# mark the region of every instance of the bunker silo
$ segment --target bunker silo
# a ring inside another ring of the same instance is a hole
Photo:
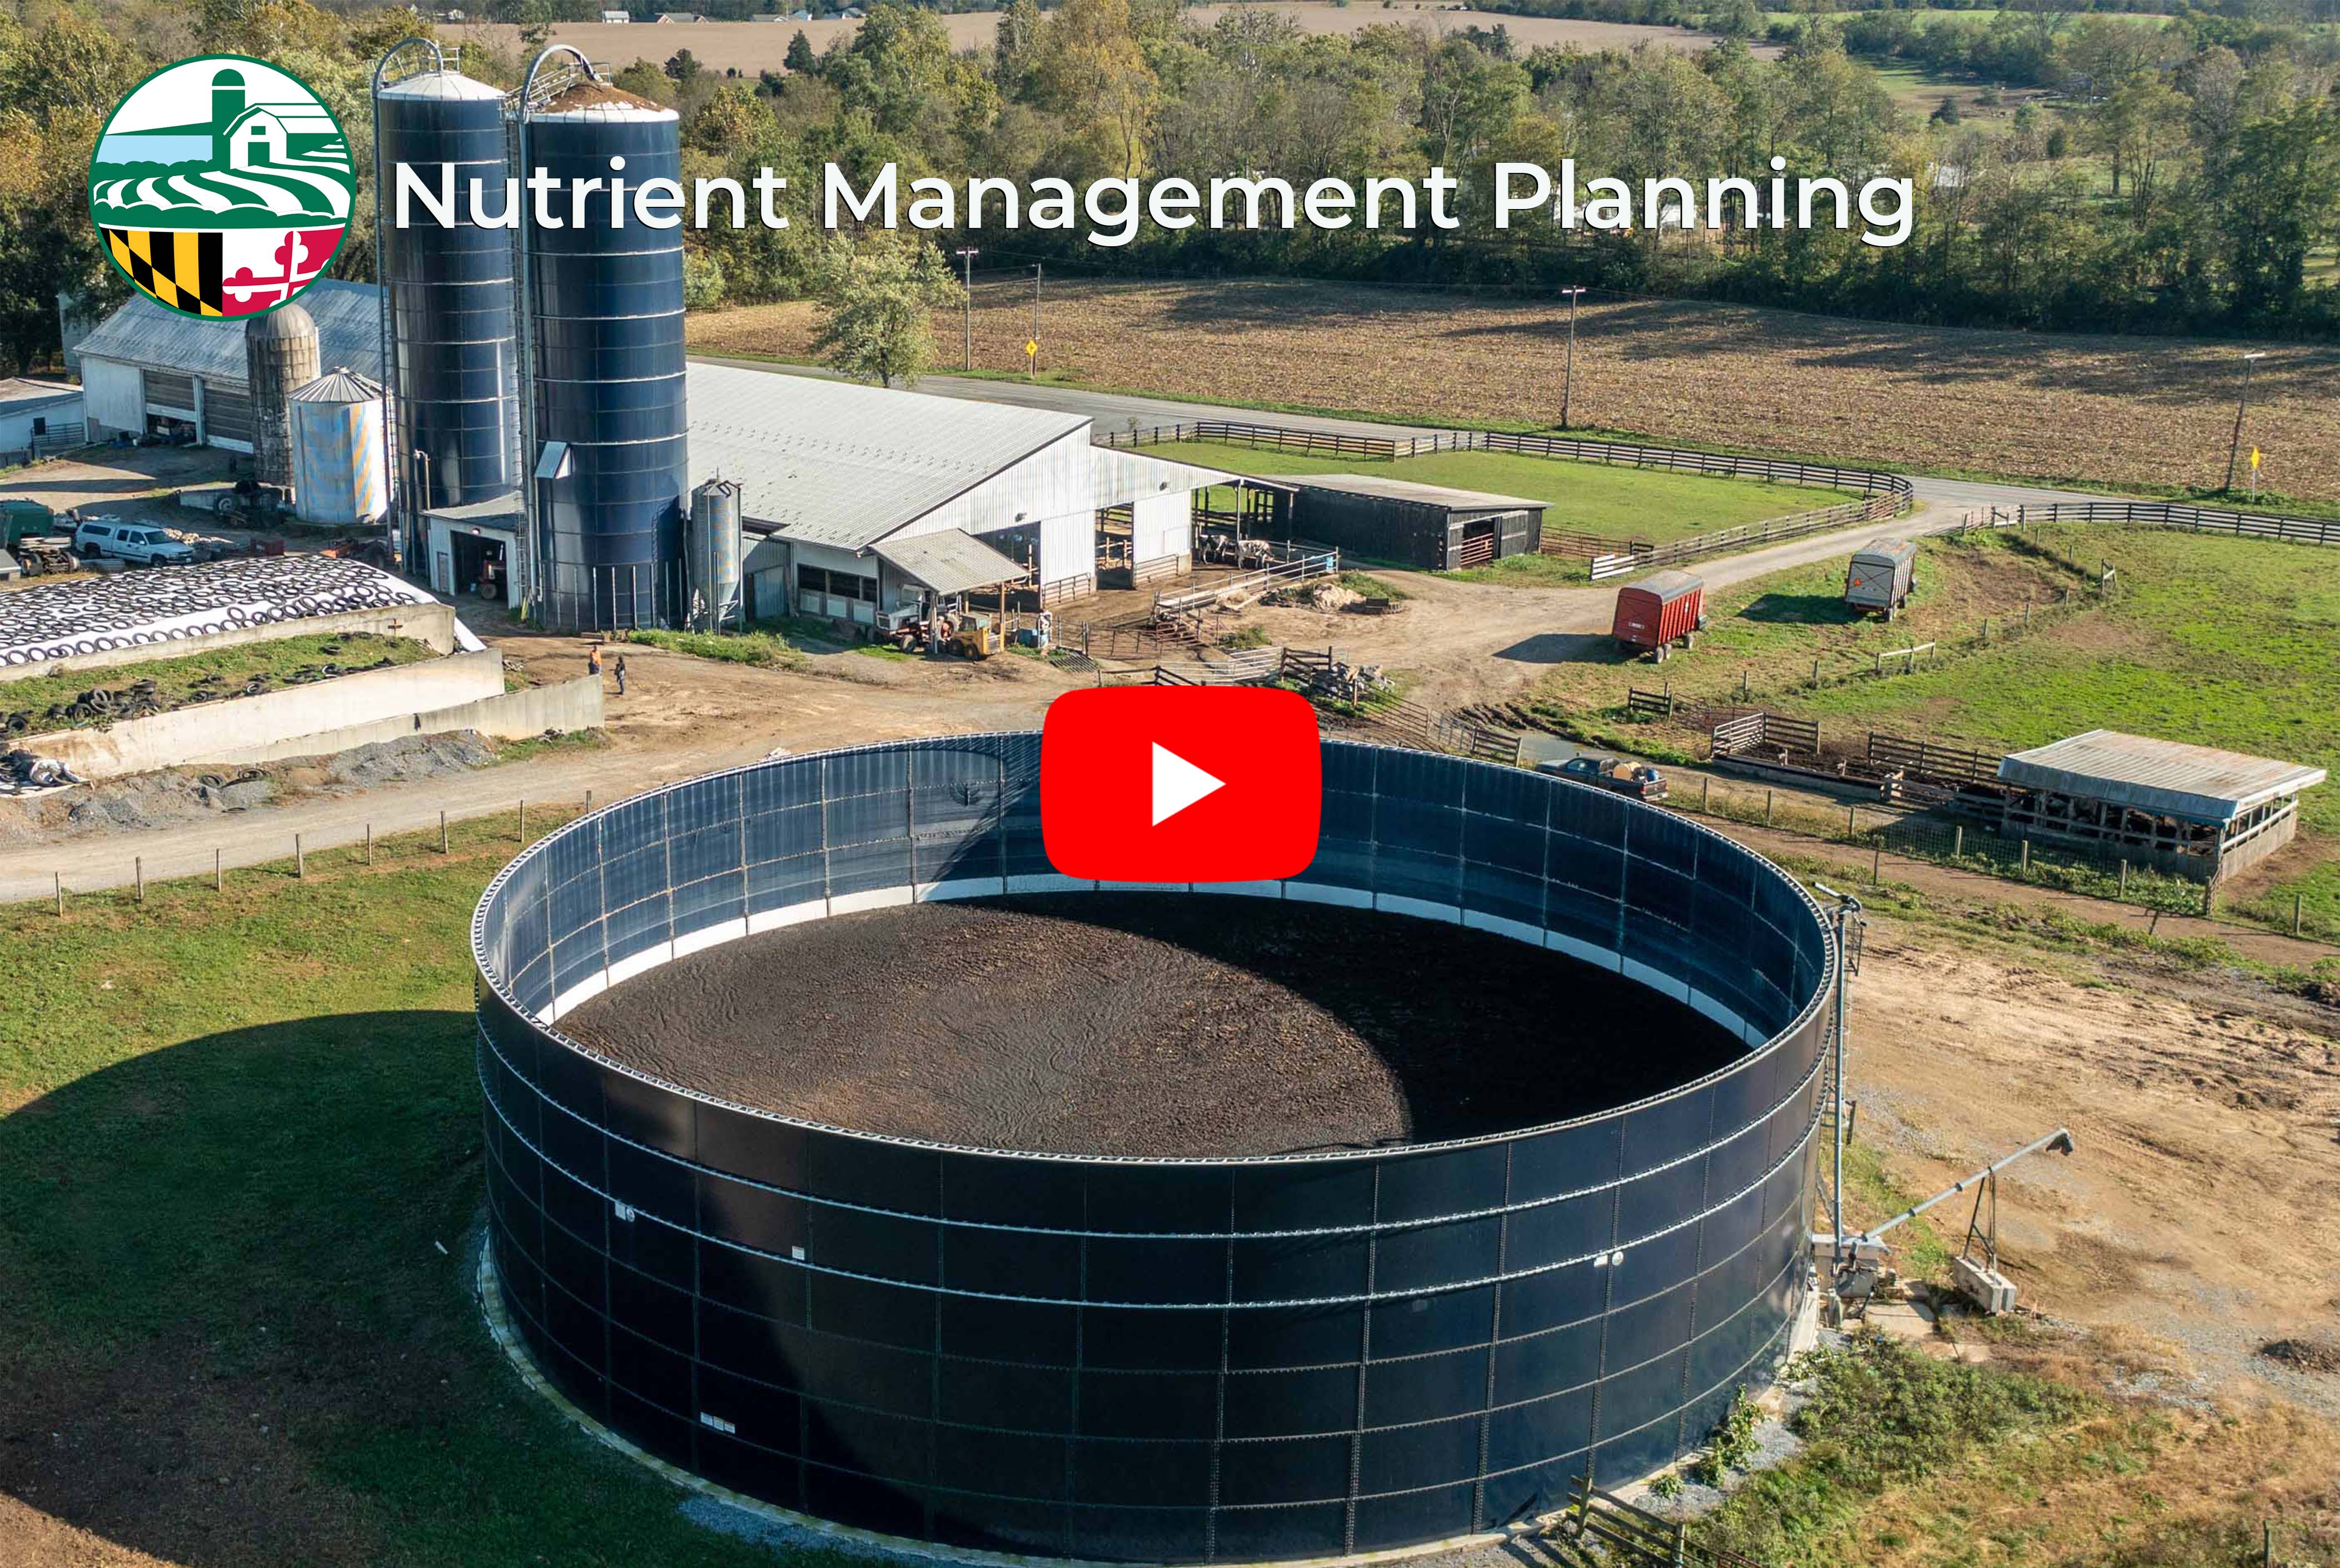
[[[740,486],[735,481],[718,479],[702,483],[692,491],[687,538],[689,620],[692,630],[719,630],[739,625],[742,617],[742,523]]]
[[[514,246],[509,231],[475,224],[469,187],[476,178],[489,215],[502,212],[508,164],[503,93],[461,74],[432,43],[411,39],[383,57],[375,77],[380,270],[384,303],[384,362],[391,397],[385,453],[398,488],[408,561],[422,560],[422,513],[434,508],[471,505],[518,491],[521,473]],[[396,167],[402,163],[435,198],[451,184],[457,223],[443,227],[410,195],[407,227],[398,226]]]
[[[644,226],[631,209],[631,194],[650,179],[680,180],[679,117],[671,110],[609,85],[574,51],[553,48],[532,64],[518,112],[518,164],[569,192],[572,181],[600,181],[581,223],[540,224],[531,207],[521,233],[532,525],[545,569],[540,603],[553,626],[607,628],[676,625],[687,616],[684,539],[688,486],[681,230]],[[612,202],[611,183],[622,182],[625,197]]]
[[[294,483],[289,401],[292,392],[318,378],[321,367],[318,331],[312,317],[298,303],[290,303],[250,321],[245,332],[247,382],[253,412],[252,451],[254,477],[262,483],[287,488]]]
[[[382,460],[384,440],[384,389],[378,383],[343,368],[308,382],[291,394],[292,468],[299,516],[305,521],[328,526],[357,527],[372,523],[388,510],[389,500]]]

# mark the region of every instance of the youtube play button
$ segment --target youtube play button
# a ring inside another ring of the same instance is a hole
[[[1057,698],[1047,712],[1042,736],[1041,802],[1044,841],[1049,862],[1065,876],[1109,881],[1179,883],[1281,879],[1299,874],[1314,858],[1321,810],[1321,766],[1314,710],[1294,692],[1259,688],[1135,687],[1075,691]]]

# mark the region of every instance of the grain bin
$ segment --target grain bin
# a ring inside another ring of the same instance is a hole
[[[510,232],[471,223],[471,183],[480,181],[488,213],[496,213],[509,168],[502,92],[455,71],[436,44],[411,39],[383,57],[375,74],[377,192],[394,191],[389,171],[404,163],[434,195],[451,174],[459,222],[450,228],[411,212],[411,227],[396,227],[394,202],[385,201],[378,233],[385,333],[385,375],[391,392],[388,459],[397,477],[410,561],[422,560],[421,513],[432,508],[470,505],[518,491],[521,469],[514,250]],[[400,77],[413,62],[426,68]]]
[[[1705,623],[1702,579],[1685,571],[1663,571],[1618,590],[1611,631],[1621,647],[1629,651],[1656,653],[1661,660],[1671,644],[1688,641]]]
[[[1879,538],[1856,552],[1849,563],[1844,601],[1858,610],[1880,611],[1890,620],[1902,606],[1914,587],[1914,569],[1919,549],[1915,541]]]
[[[321,372],[318,328],[307,310],[293,303],[251,320],[245,330],[247,383],[253,415],[252,447],[253,475],[261,483],[287,488],[294,483],[289,399],[295,390],[315,380]]]
[[[297,513],[305,521],[322,526],[356,527],[371,524],[389,509],[389,497],[382,458],[385,413],[384,389],[378,383],[343,368],[298,388],[290,397],[292,468]]]
[[[688,621],[694,630],[720,630],[741,620],[742,578],[741,488],[735,481],[713,480],[700,485],[692,493],[686,549],[689,596]]]
[[[526,364],[525,401],[532,478],[531,516],[545,558],[543,615],[555,627],[610,629],[677,625],[684,619],[688,591],[683,541],[688,484],[682,247],[679,229],[610,223],[605,206],[581,225],[540,225],[530,209],[521,232]],[[621,179],[633,190],[654,179],[680,180],[679,119],[674,111],[608,84],[576,52],[556,46],[538,55],[522,92],[518,122],[520,163],[567,189],[572,181]]]

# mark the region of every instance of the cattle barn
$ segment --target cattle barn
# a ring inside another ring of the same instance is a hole
[[[1292,491],[1286,533],[1364,558],[1431,570],[1460,570],[1511,556],[1538,552],[1545,501],[1368,475],[1325,474],[1279,477],[1274,484]]]
[[[2299,794],[2326,779],[2325,769],[2195,745],[2097,729],[2003,758],[1998,769],[1999,781],[2011,787],[2002,829],[2008,836],[2085,848],[2100,855],[2209,882],[2233,875],[2287,843],[2296,832]]]

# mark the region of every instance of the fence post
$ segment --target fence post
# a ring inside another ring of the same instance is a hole
[[[2204,918],[2212,918],[2215,914],[2216,881],[2206,882],[2201,913]]]
[[[2302,935],[2303,895],[2295,891],[2294,916],[2291,934],[2295,938]]]
[[[365,824],[364,848],[365,862],[369,867],[374,864],[373,838],[371,821]]]
[[[1711,785],[1712,779],[1710,776],[1702,777],[1701,813],[1710,811]]]
[[[526,832],[525,799],[521,798],[518,803],[518,830],[519,841],[524,846],[527,842]]]
[[[297,832],[294,836],[295,840],[296,878],[305,878],[305,858],[302,835]]]
[[[1882,829],[1872,836],[1872,869],[1871,887],[1881,887],[1881,868]]]
[[[1954,829],[1953,859],[1959,859],[1963,858],[1963,824],[1956,824]]]
[[[1767,789],[1764,823],[1768,828],[1772,823],[1774,804],[1776,790]]]
[[[142,904],[145,902],[145,887],[143,870],[143,856],[134,858],[134,876],[136,900]]]
[[[449,834],[447,814],[442,809],[440,814],[441,839],[441,852],[444,855],[450,852]]]
[[[214,892],[223,891],[223,855],[221,849],[215,848],[214,854]]]
[[[53,873],[55,880],[55,910],[58,918],[64,918],[65,911],[64,898],[60,873]]]
[[[2129,862],[2124,858],[2119,863],[2119,876],[2118,893],[2120,898],[2126,899],[2128,891]]]
[[[589,814],[592,809],[593,790],[589,787],[585,791],[584,795],[583,810]]]
[[[1746,701],[1750,696],[1751,671],[1748,669],[1742,667],[1741,697],[1742,703]]]
[[[1820,683],[1820,675],[1821,660],[1815,657],[1812,669],[1811,683],[1816,689]]]
[[[2030,864],[2030,843],[2028,837],[2020,841],[2020,869],[2028,875]]]

